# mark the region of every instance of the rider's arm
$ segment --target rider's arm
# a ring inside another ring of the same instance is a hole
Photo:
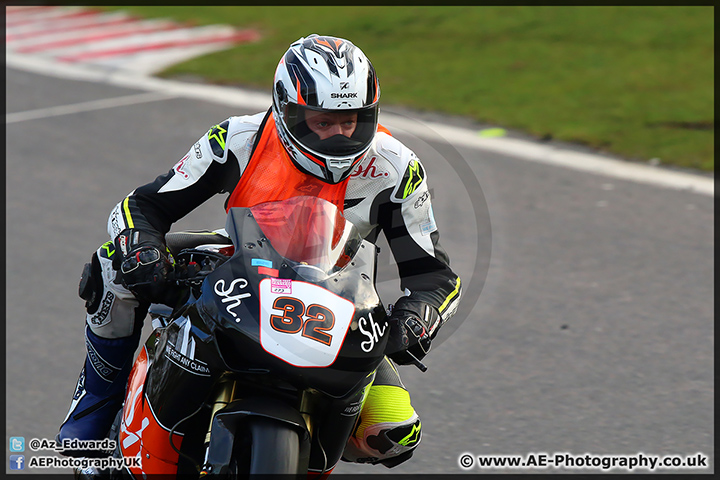
[[[434,335],[438,327],[447,321],[457,309],[461,292],[461,282],[459,277],[452,271],[448,254],[440,245],[438,229],[433,214],[431,196],[427,183],[426,172],[415,154],[399,142],[386,136],[379,145],[379,152],[390,151],[396,154],[395,164],[400,166],[398,180],[394,188],[377,207],[377,222],[383,230],[398,266],[402,289],[410,292],[408,300],[416,300],[434,307],[440,315],[440,322],[431,326],[430,336]],[[387,148],[383,148],[383,143],[391,143]],[[392,155],[385,153],[386,158]]]
[[[248,161],[247,152],[263,114],[252,116],[232,117],[213,127],[194,144],[183,158],[168,172],[159,176],[152,182],[137,188],[115,206],[110,215],[107,226],[109,237],[114,238],[125,229],[138,229],[163,236],[169,231],[172,224],[182,218],[214,195],[220,193],[232,191],[239,179],[240,173]]]

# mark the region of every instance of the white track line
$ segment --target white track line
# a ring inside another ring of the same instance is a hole
[[[510,138],[480,138],[475,131],[457,128],[435,123],[424,123],[435,134],[452,144],[489,151],[526,160],[617,178],[675,189],[685,189],[710,196],[714,196],[714,179],[690,173],[673,171],[648,165],[624,161],[598,155],[563,149],[548,145]],[[417,130],[417,124],[400,117],[393,119],[391,124],[409,131]]]
[[[143,93],[79,103],[32,110],[23,112],[11,113],[6,115],[6,124],[11,124],[31,120],[35,120],[64,115],[91,111],[150,102],[176,98],[176,96],[158,92]]]
[[[383,123],[390,127],[395,127],[422,137],[427,136],[429,128],[431,135],[455,145],[512,156],[526,160],[568,168],[667,188],[685,190],[704,195],[714,196],[714,179],[705,176],[673,171],[652,166],[621,161],[599,155],[581,153],[527,141],[507,138],[480,138],[475,131],[447,126],[441,124],[420,122],[389,114],[381,114]],[[234,106],[262,111],[268,109],[271,103],[270,95],[221,86],[192,84],[150,77],[127,71],[110,71],[93,66],[62,64],[51,60],[14,54],[7,51],[6,60],[8,66],[45,75],[89,81],[101,82],[113,85],[159,92],[179,97],[199,99],[228,106]]]

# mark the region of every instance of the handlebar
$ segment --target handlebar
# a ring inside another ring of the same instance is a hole
[[[167,281],[172,285],[180,287],[191,287],[201,285],[207,275],[211,273],[216,267],[227,260],[230,257],[221,253],[206,250],[194,249],[182,249],[178,254],[174,267],[167,277]]]

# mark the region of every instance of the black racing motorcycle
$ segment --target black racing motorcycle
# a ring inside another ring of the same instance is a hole
[[[377,247],[364,239],[334,204],[316,197],[301,196],[248,208],[230,208],[225,229],[227,237],[213,232],[168,234],[167,242],[175,258],[175,282],[185,295],[174,309],[152,306],[151,313],[154,330],[142,348],[130,374],[124,405],[110,433],[118,441],[113,456],[130,460],[123,469],[101,471],[85,468],[80,478],[142,478],[155,474],[193,478],[255,474],[328,474],[338,463],[384,354],[389,332],[387,315],[375,287]]]

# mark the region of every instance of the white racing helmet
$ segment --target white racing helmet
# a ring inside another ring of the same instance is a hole
[[[378,122],[378,103],[380,92],[374,68],[363,52],[349,41],[339,38],[312,34],[293,43],[280,61],[275,73],[273,93],[273,112],[279,137],[293,162],[300,170],[329,183],[336,184],[346,179],[364,158],[375,136]],[[339,134],[323,140],[308,127],[305,121],[305,113],[307,111],[357,113],[357,124],[354,132],[349,138]]]

